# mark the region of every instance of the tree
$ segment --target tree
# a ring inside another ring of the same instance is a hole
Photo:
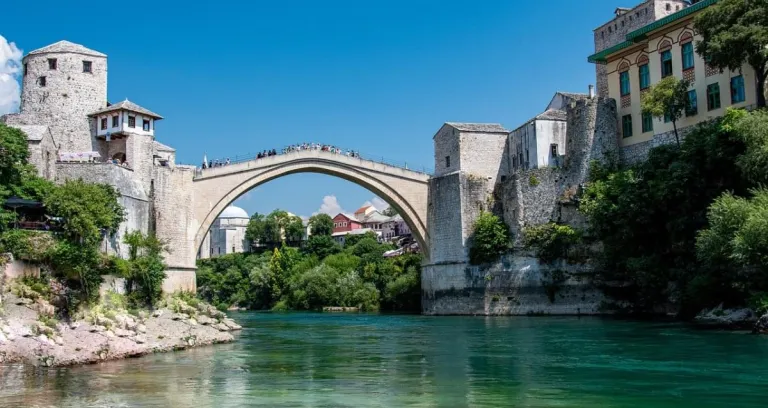
[[[246,239],[250,241],[252,245],[263,244],[264,235],[265,229],[265,215],[258,213],[254,213],[251,217],[249,221],[248,225],[246,229]]]
[[[501,254],[508,250],[510,237],[508,228],[500,218],[488,212],[482,212],[475,223],[474,230],[472,236],[472,243],[469,252],[469,259],[471,264],[477,265],[492,262],[498,259]]]
[[[738,71],[745,63],[750,65],[755,71],[757,86],[757,101],[758,107],[766,107],[765,90],[765,82],[768,75],[768,20],[768,0],[722,0],[704,10],[695,18],[694,27],[704,39],[696,43],[696,51],[705,58],[710,66],[723,70],[731,70]]]
[[[296,216],[289,216],[285,221],[284,232],[285,240],[291,243],[299,243],[303,239],[305,231],[305,227],[303,221],[300,217]]]
[[[382,214],[386,216],[391,217],[398,215],[400,213],[394,207],[390,206],[388,207],[382,211]]]
[[[325,214],[318,214],[313,216],[309,218],[309,223],[311,230],[311,236],[331,236],[333,232],[334,225],[333,220],[329,215]]]
[[[54,187],[49,195],[45,198],[44,202],[50,213],[63,219],[62,227],[65,238],[71,241],[84,245],[97,245],[103,237],[101,233],[110,233],[116,231],[119,225],[124,220],[124,210],[118,202],[119,193],[111,185],[87,183],[81,180],[70,180],[59,186]]]
[[[673,76],[669,76],[661,80],[648,91],[642,98],[642,112],[653,116],[659,119],[663,119],[668,118],[672,122],[678,149],[680,146],[680,142],[676,123],[690,106],[687,93],[690,85],[688,81],[678,79]]]
[[[129,295],[137,301],[136,303],[152,306],[160,299],[162,292],[162,283],[166,276],[165,271],[166,267],[162,253],[167,249],[166,243],[152,234],[146,235],[139,231],[135,231],[125,234],[124,241],[129,247],[128,274],[126,278],[126,285]]]
[[[314,255],[319,259],[323,259],[330,255],[332,255],[341,252],[341,246],[337,243],[328,235],[312,235],[309,239],[305,248],[306,253]]]

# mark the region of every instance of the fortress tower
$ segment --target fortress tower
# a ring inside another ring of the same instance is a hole
[[[30,52],[23,60],[24,69],[20,113],[6,116],[5,121],[10,125],[47,125],[55,139],[60,152],[77,152],[98,151],[88,114],[107,106],[107,55],[67,41],[61,41]]]

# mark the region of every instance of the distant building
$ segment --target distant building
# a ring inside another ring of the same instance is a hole
[[[376,234],[377,240],[381,241],[382,235],[380,231],[375,231],[371,229],[367,228],[359,228],[349,231],[345,231],[333,233],[332,236],[333,240],[341,245],[344,245],[348,236],[353,235],[363,235],[369,233]]]
[[[376,208],[371,205],[365,205],[367,206],[363,206],[356,211],[355,211],[354,215],[355,219],[362,220],[366,218],[367,216],[376,211],[377,211]]]
[[[353,214],[348,214],[340,213],[333,218],[334,225],[333,232],[334,234],[343,232],[347,232],[358,229],[363,228],[362,224]]]
[[[401,237],[411,236],[412,233],[408,225],[400,215],[395,215],[382,224],[382,239],[389,241]]]
[[[202,258],[214,257],[226,254],[247,252],[249,245],[246,238],[246,231],[250,218],[244,209],[233,206],[229,206],[222,212],[214,223],[204,241],[198,256]]]
[[[381,231],[383,227],[383,223],[387,222],[391,218],[384,215],[379,212],[379,211],[374,209],[374,210],[369,212],[364,218],[360,219],[362,222],[364,228],[368,228],[375,231]]]

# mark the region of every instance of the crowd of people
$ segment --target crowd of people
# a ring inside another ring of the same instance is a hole
[[[259,159],[288,153],[308,150],[321,151],[344,155],[351,157],[359,158],[360,156],[359,152],[351,150],[344,150],[335,146],[313,143],[303,143],[301,144],[291,145],[284,148],[279,152],[275,149],[268,150],[264,150],[256,155],[255,159]],[[217,160],[203,161],[202,165],[202,169],[212,168],[226,166],[232,162],[227,158],[223,160]]]

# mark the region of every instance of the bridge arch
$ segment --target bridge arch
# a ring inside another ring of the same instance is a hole
[[[259,185],[284,176],[301,173],[319,173],[341,178],[364,187],[380,197],[397,210],[411,229],[423,252],[428,256],[427,224],[428,174],[365,159],[316,150],[305,150],[218,167],[204,170],[196,176],[193,182],[193,213],[197,223],[194,234],[194,252],[197,253],[208,231],[219,214],[240,196]]]

